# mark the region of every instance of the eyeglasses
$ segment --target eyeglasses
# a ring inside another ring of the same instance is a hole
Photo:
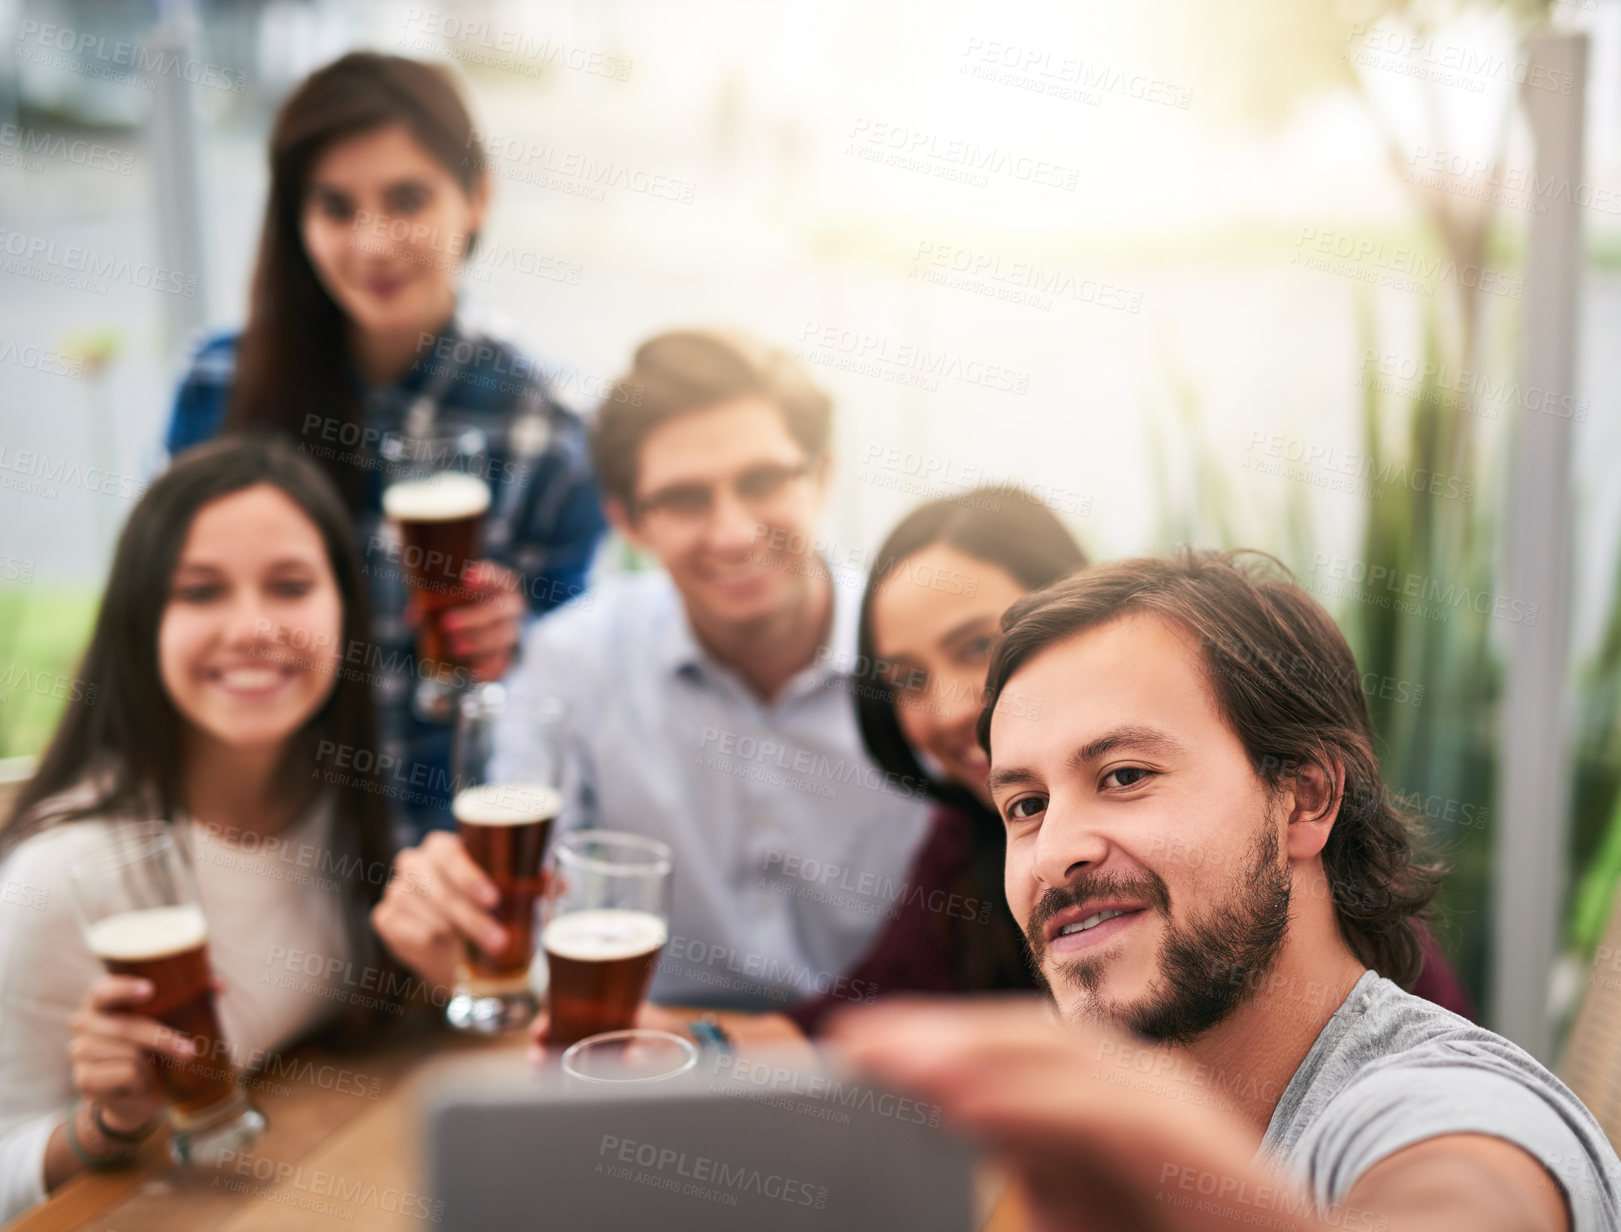
[[[669,485],[636,502],[637,512],[643,516],[661,516],[673,521],[694,523],[712,516],[716,502],[716,484],[692,482]],[[795,465],[763,464],[752,467],[720,483],[729,483],[737,499],[757,513],[785,494],[791,484],[807,475],[812,467],[808,459]]]

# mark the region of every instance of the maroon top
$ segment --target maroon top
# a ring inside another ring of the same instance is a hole
[[[986,990],[963,987],[956,950],[962,922],[976,922],[983,927],[993,927],[993,912],[1000,906],[962,893],[972,848],[972,819],[960,811],[942,806],[935,809],[927,839],[918,851],[897,903],[890,908],[889,921],[863,960],[849,975],[850,986],[871,989],[880,997],[897,993],[966,993]],[[1475,1013],[1471,998],[1429,928],[1420,921],[1417,925],[1424,959],[1413,993],[1474,1021]],[[831,992],[799,1001],[784,1011],[808,1036],[818,1035],[829,1012],[852,1002]]]

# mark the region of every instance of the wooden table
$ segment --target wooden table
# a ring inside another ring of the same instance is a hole
[[[482,1053],[523,1050],[522,1033],[487,1040],[419,1027],[364,1053],[338,1054],[311,1047],[290,1054],[280,1067],[249,1081],[254,1099],[270,1120],[268,1133],[238,1160],[217,1170],[177,1169],[168,1158],[165,1134],[148,1141],[131,1167],[108,1173],[81,1173],[5,1228],[7,1232],[193,1232],[256,1232],[294,1228],[323,1232],[395,1232],[433,1228],[418,1162],[418,1094],[439,1070]],[[1027,1226],[1016,1194],[988,1176],[981,1181],[982,1207],[990,1209],[984,1232],[1021,1232]],[[808,1047],[790,1026],[761,1026],[747,1016],[720,1014],[723,1025],[740,1040],[740,1054],[762,1045]]]

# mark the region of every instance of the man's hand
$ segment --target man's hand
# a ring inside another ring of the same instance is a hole
[[[469,565],[461,580],[463,587],[476,595],[476,601],[470,605],[447,610],[437,617],[450,654],[467,665],[474,678],[485,681],[499,678],[512,663],[520,640],[526,607],[517,574],[491,561],[480,561]]]
[[[1048,1230],[1181,1229],[1318,1226],[1308,1215],[1310,1198],[1295,1183],[1253,1162],[1260,1136],[1234,1113],[1212,1103],[1212,1091],[1191,1079],[1191,1062],[1165,1065],[1149,1075],[1114,1063],[1122,1048],[1146,1049],[1141,1042],[1101,1026],[1061,1027],[1044,1006],[895,1000],[873,1008],[844,1011],[834,1021],[830,1038],[842,1055],[861,1070],[940,1105],[949,1123],[988,1144],[1020,1179],[1034,1227]]]
[[[372,925],[391,953],[433,987],[447,988],[454,983],[456,967],[464,952],[465,941],[470,940],[490,950],[498,950],[506,943],[506,931],[490,912],[499,902],[496,886],[468,856],[458,837],[442,830],[428,833],[420,847],[402,850],[395,858],[394,870],[380,902],[372,911]]]

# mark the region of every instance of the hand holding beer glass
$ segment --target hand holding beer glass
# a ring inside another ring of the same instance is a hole
[[[247,1101],[217,1018],[213,978],[207,954],[207,927],[188,854],[166,822],[116,824],[106,845],[71,860],[68,872],[77,911],[88,946],[112,974],[145,979],[154,991],[139,1011],[192,1042],[194,1052],[189,1059],[154,1055],[160,1082],[168,1097],[172,1156],[179,1162],[216,1162],[254,1142],[267,1126],[264,1116]]]
[[[453,758],[455,793],[451,807],[466,856],[494,883],[498,897],[490,912],[505,936],[501,945],[490,948],[468,938],[446,1018],[456,1029],[495,1032],[526,1024],[538,1007],[527,978],[534,955],[536,914],[542,886],[542,864],[551,826],[562,806],[561,786],[566,743],[566,711],[560,701],[540,698],[515,714],[503,686],[490,683],[462,697]],[[496,730],[505,726],[515,734],[498,761],[495,750]]]
[[[647,995],[659,955],[666,943],[673,858],[668,845],[632,834],[606,830],[576,830],[557,842],[547,924],[541,936],[549,970],[547,1045],[571,1045],[589,1036],[631,1028]]]
[[[486,453],[483,434],[472,428],[456,433],[389,439],[381,451],[389,465],[388,483],[382,495],[383,512],[398,528],[401,538],[401,559],[419,619],[417,655],[420,678],[414,700],[419,717],[444,722],[454,717],[453,703],[466,669],[451,653],[441,622],[444,612],[478,603],[483,593],[469,584],[469,566],[479,558],[482,523],[491,501],[490,486],[484,477]]]

